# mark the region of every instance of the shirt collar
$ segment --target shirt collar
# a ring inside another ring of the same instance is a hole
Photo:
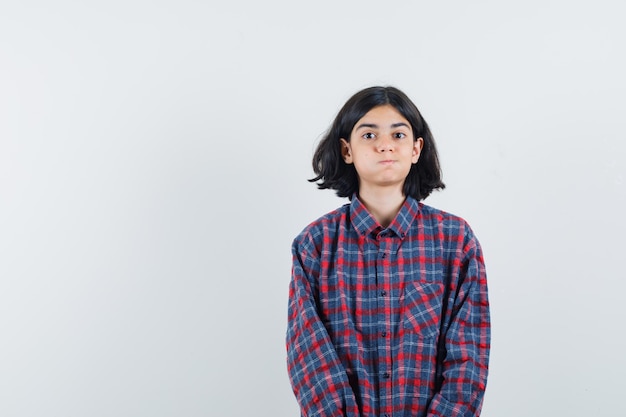
[[[366,236],[374,236],[383,230],[380,225],[369,212],[356,194],[351,198],[350,209],[350,216],[352,225],[359,234]],[[414,219],[419,211],[419,202],[413,198],[409,196],[405,200],[395,218],[387,229],[403,239],[407,234]]]

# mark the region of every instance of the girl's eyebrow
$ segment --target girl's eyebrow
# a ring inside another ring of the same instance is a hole
[[[354,129],[357,130],[363,128],[370,128],[375,129],[379,128],[379,126],[375,124],[365,123],[363,123],[359,125]],[[394,123],[390,125],[391,128],[404,127],[410,128],[408,127],[410,126],[403,122],[397,122],[399,123]]]
[[[364,128],[370,128],[377,129],[378,127],[378,125],[374,124],[363,123],[361,124],[354,129],[356,130]]]

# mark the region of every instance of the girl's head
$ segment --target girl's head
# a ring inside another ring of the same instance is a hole
[[[328,131],[322,139],[315,152],[313,159],[313,169],[317,176],[309,181],[320,181],[317,186],[321,189],[334,189],[339,197],[350,197],[359,191],[359,175],[354,165],[345,161],[346,144],[349,146],[356,124],[371,110],[380,106],[391,106],[410,124],[413,142],[422,141],[421,152],[416,163],[412,164],[403,184],[403,194],[421,200],[427,197],[435,189],[443,189],[445,186],[441,179],[441,172],[434,140],[426,122],[413,102],[401,91],[393,87],[371,87],[358,92],[350,98],[339,112]]]

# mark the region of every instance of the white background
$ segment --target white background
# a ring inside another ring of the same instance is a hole
[[[308,222],[346,202],[308,183],[312,151],[341,106],[354,92],[371,85],[394,85],[405,91],[421,109],[438,143],[447,188],[425,202],[468,219],[483,245],[487,262],[493,321],[492,360],[483,416],[614,416],[624,412],[623,396],[626,346],[624,333],[626,169],[626,35],[621,1],[235,1],[56,1],[5,1],[0,4],[0,413],[3,417],[196,416],[296,416],[299,412],[287,379],[284,344],[291,240]]]

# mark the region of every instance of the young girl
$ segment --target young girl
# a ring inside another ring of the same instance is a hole
[[[486,384],[490,341],[490,322],[485,269],[480,245],[467,223],[460,218],[420,203],[435,189],[444,189],[434,140],[428,126],[414,104],[404,93],[393,87],[373,87],[357,92],[342,108],[314,154],[313,165],[319,188],[336,190],[338,196],[350,198],[350,203],[318,219],[303,230],[292,243],[293,267],[289,295],[287,342],[288,368],[291,383],[303,416],[441,416],[479,416]]]

